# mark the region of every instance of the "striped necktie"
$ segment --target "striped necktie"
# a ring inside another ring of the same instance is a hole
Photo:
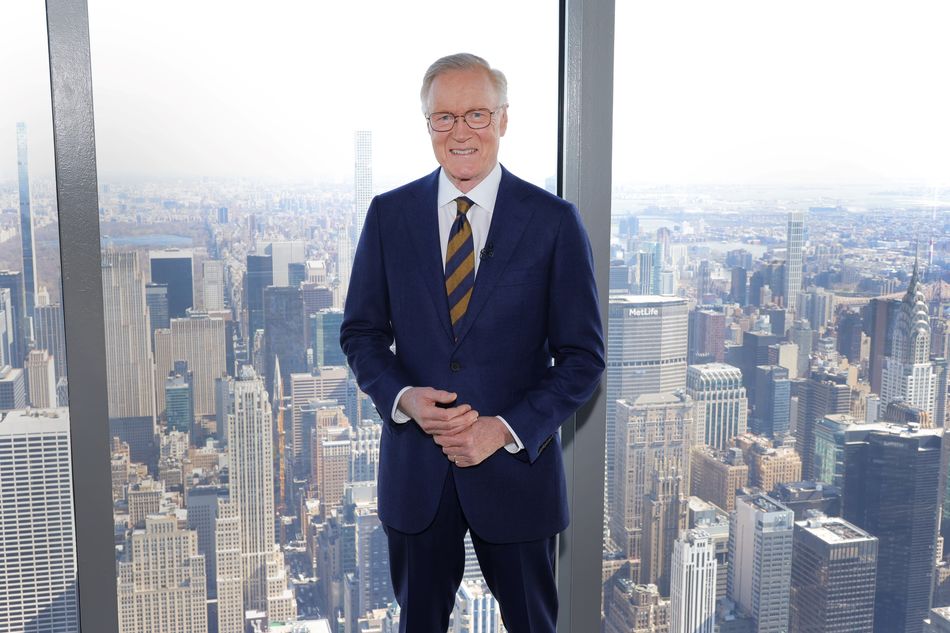
[[[467,309],[474,285],[474,243],[471,226],[465,215],[474,203],[465,196],[456,198],[457,216],[450,231],[446,255],[445,277],[448,300],[453,330],[457,341],[462,319]]]

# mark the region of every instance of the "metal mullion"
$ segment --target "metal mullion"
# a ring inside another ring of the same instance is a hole
[[[96,633],[118,633],[118,622],[112,504],[104,326],[102,292],[95,140],[93,110],[88,13],[86,0],[46,0],[47,19],[64,320],[67,355],[73,488],[75,515],[80,630]]]
[[[607,335],[609,251],[611,206],[614,24],[614,0],[561,0],[560,113],[558,190],[564,198],[574,203],[580,212],[591,241],[600,296],[600,314]],[[593,397],[562,429],[566,475],[573,522],[559,539],[558,586],[561,606],[557,629],[562,633],[585,633],[601,630],[606,419],[606,389],[603,383]]]

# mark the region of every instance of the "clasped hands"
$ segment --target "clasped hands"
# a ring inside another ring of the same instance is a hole
[[[399,400],[398,408],[411,417],[441,448],[448,459],[460,467],[467,467],[479,464],[500,448],[513,441],[513,437],[501,420],[493,416],[481,416],[466,403],[449,408],[442,408],[437,405],[451,403],[456,400],[458,394],[428,387],[414,387],[407,390]]]

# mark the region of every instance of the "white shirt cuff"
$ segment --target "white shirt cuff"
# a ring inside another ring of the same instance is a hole
[[[499,416],[495,416],[502,422],[511,434],[514,440],[514,441],[504,446],[506,451],[513,454],[518,452],[524,449],[524,446],[517,434],[503,417]]]
[[[403,394],[413,387],[407,386],[400,390],[395,398],[391,414],[391,417],[394,422],[398,424],[403,424],[411,420],[411,417],[398,408],[399,403]]]

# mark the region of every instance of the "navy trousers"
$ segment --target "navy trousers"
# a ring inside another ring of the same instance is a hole
[[[447,630],[464,570],[464,537],[469,527],[457,497],[452,466],[446,478],[437,514],[433,522],[420,534],[405,534],[385,525],[388,541],[392,581],[396,599],[401,608],[399,633],[443,633]],[[472,540],[482,573],[492,594],[499,603],[503,622],[509,633],[555,633],[558,605],[554,567],[556,556],[556,537],[521,543],[499,544],[487,543],[472,531]]]

